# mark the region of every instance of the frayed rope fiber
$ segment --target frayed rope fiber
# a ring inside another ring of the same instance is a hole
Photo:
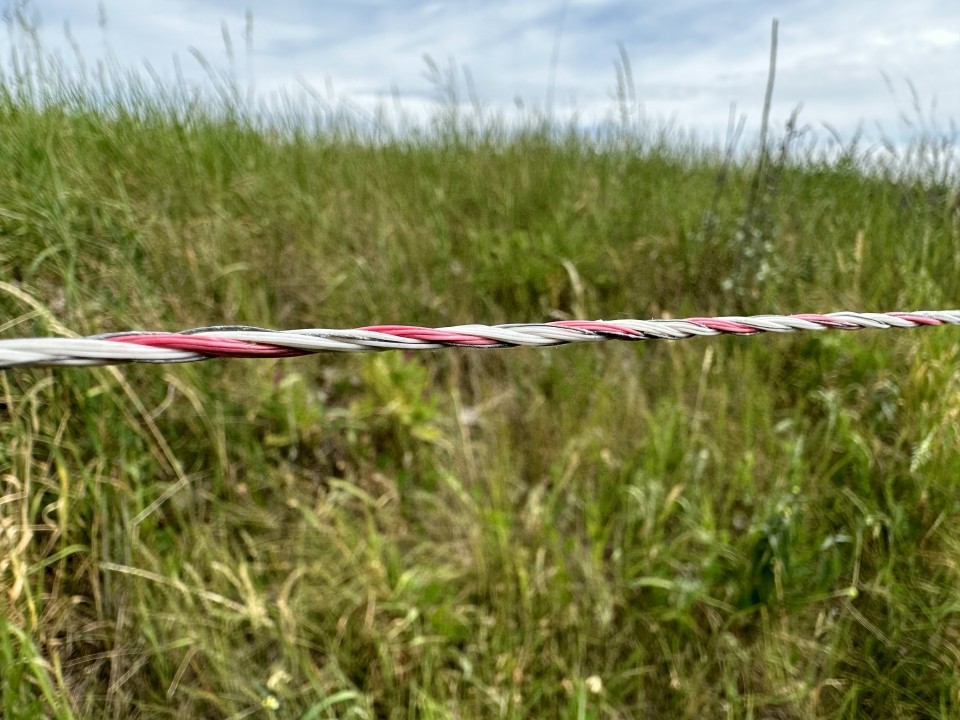
[[[746,336],[769,332],[910,328],[937,325],[960,325],[960,310],[873,313],[843,312],[824,314],[768,315],[672,319],[597,321],[568,320],[542,323],[487,325],[474,324],[440,328],[399,325],[381,325],[350,329],[308,329],[279,331],[246,326],[212,326],[176,332],[131,331],[81,338],[42,338],[0,339],[0,369],[36,366],[94,366],[137,362],[160,363],[190,362],[218,358],[284,358],[327,351],[362,352],[389,350],[426,350],[450,347],[485,348],[544,347],[581,342],[675,339],[726,334]]]

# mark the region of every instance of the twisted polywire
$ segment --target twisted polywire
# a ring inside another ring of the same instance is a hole
[[[0,339],[0,369],[40,366],[89,366],[130,363],[182,363],[222,357],[288,357],[323,352],[368,352],[390,350],[430,350],[451,347],[483,348],[544,347],[583,342],[659,340],[728,334],[748,336],[767,332],[782,333],[809,331],[909,328],[937,325],[960,325],[960,310],[932,310],[908,312],[867,313],[846,311],[822,314],[771,315],[639,320],[589,321],[575,320],[494,325],[473,324],[439,328],[399,325],[385,325],[348,329],[327,329],[313,328],[281,331],[245,326],[211,326],[176,332],[131,331],[83,338],[26,338]]]

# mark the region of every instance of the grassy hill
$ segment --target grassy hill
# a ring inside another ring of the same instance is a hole
[[[943,327],[926,331],[725,338],[532,350],[435,352],[110,368],[0,371],[0,714],[6,717],[522,718],[743,717],[759,718],[956,717],[960,711],[960,436],[960,333]],[[0,335],[18,337],[239,323],[273,327],[350,327],[374,323],[446,324],[733,313],[953,308],[960,302],[960,216],[944,159],[925,147],[870,165],[866,147],[820,159],[785,131],[762,167],[640,128],[611,126],[590,137],[539,122],[520,132],[440,115],[432,130],[402,137],[320,115],[263,127],[228,101],[158,91],[116,71],[100,86],[27,61],[0,89]]]

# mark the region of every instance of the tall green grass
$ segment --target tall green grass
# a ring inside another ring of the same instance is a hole
[[[834,334],[484,352],[470,351],[89,369],[21,370],[0,373],[0,703],[4,717],[520,718],[741,717],[763,718],[956,717],[960,710],[960,626],[958,622],[960,337],[948,328],[918,332]],[[955,307],[960,296],[960,226],[954,185],[933,154],[917,148],[894,163],[868,165],[859,146],[832,160],[803,149],[787,130],[759,178],[756,165],[638,125],[629,115],[590,137],[537,120],[525,129],[447,114],[419,133],[397,133],[299,105],[267,125],[229,93],[159,87],[109,65],[81,77],[49,61],[28,34],[0,87],[0,328],[6,337],[237,323],[282,327],[521,321],[558,318]]]

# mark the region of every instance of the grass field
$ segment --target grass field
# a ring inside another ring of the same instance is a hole
[[[531,350],[437,352],[107,368],[0,371],[0,715],[6,718],[192,717],[271,718],[954,718],[960,716],[960,333],[935,330],[708,339]],[[822,161],[782,127],[762,168],[753,152],[726,163],[722,154],[632,123],[612,124],[591,139],[543,122],[509,134],[495,119],[471,124],[444,112],[420,135],[381,135],[344,117],[289,115],[280,128],[260,129],[223,94],[157,93],[115,69],[73,81],[26,44],[0,90],[0,336],[22,337],[239,323],[282,328],[523,321],[778,312],[955,308],[960,300],[960,211],[935,137],[872,164],[863,145]]]

